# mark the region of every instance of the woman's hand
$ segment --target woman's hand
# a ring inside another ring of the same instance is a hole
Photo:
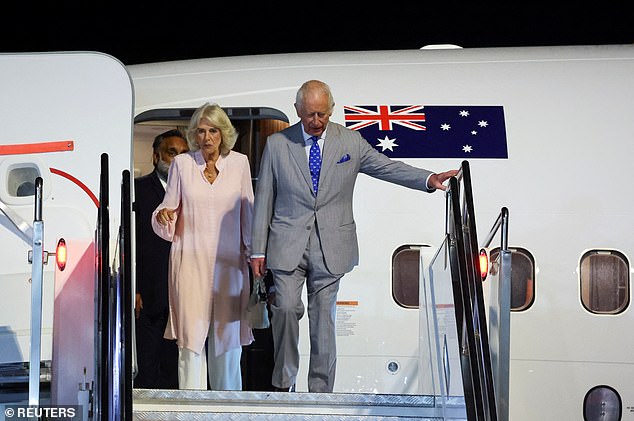
[[[174,215],[175,211],[176,210],[172,209],[163,208],[157,212],[156,219],[158,223],[162,225],[167,225],[169,222],[173,222],[175,218]]]

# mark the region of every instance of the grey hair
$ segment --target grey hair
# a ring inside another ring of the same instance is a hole
[[[304,102],[304,98],[307,92],[313,90],[319,91],[324,94],[328,96],[328,101],[329,111],[333,110],[335,104],[334,99],[329,86],[324,82],[317,80],[310,80],[303,83],[296,93],[296,97],[295,104],[298,106],[303,107]]]

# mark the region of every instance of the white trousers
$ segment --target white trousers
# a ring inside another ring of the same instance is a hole
[[[204,353],[200,354],[185,348],[179,348],[178,373],[179,389],[190,389],[207,390],[207,374],[211,390],[242,390],[241,366],[240,365],[242,348],[238,347],[216,357],[215,354],[214,343],[213,320],[208,334],[207,359]]]

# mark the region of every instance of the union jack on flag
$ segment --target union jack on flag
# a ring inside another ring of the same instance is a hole
[[[371,105],[346,106],[344,108],[344,118],[346,127],[360,132],[363,137],[380,152],[393,158],[508,158],[504,113],[503,106],[473,106]]]
[[[401,106],[385,105],[363,107],[357,106],[344,106],[345,121],[348,128],[354,130],[358,130],[376,124],[379,126],[379,130],[392,130],[394,124],[400,125],[415,130],[426,130],[426,127],[420,123],[425,121],[425,113],[421,111],[424,107],[421,105]]]

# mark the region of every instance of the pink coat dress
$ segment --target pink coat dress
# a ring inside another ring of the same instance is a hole
[[[202,152],[198,150],[176,156],[171,164],[164,200],[152,214],[152,226],[157,235],[172,243],[169,266],[169,317],[164,336],[168,339],[176,339],[179,347],[188,349],[200,354],[203,350],[209,329],[212,312],[214,316],[214,335],[216,355],[252,342],[254,337],[245,317],[250,291],[247,258],[250,254],[251,242],[251,228],[254,198],[249,164],[246,155],[233,151],[224,156],[220,156],[216,164],[220,173],[212,185],[208,182],[203,172],[206,165]],[[175,220],[164,226],[156,222],[156,214],[161,208],[176,209]]]

